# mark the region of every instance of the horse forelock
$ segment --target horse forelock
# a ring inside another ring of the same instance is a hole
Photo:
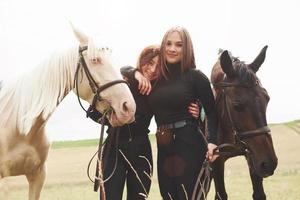
[[[87,59],[92,60],[100,60],[107,59],[111,54],[111,49],[104,45],[96,45],[96,44],[92,38],[89,38],[88,44],[87,55]]]
[[[27,134],[36,121],[37,117],[41,116],[46,121],[50,116],[61,101],[72,88],[73,84],[73,77],[78,55],[78,48],[73,49],[63,53],[55,53],[47,60],[39,65],[39,66],[28,72],[14,81],[4,86],[0,93],[0,114],[1,118],[0,125],[1,127],[8,126],[15,126],[21,134]]]
[[[234,68],[236,77],[241,85],[248,86],[250,87],[255,85],[257,81],[257,78],[255,72],[250,68],[248,66],[245,62],[237,60],[233,62],[233,64]]]

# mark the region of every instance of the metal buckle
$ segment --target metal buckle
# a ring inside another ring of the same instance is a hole
[[[176,122],[172,125],[174,125],[174,128],[180,128],[184,127],[187,123],[186,120],[184,120],[182,121]]]

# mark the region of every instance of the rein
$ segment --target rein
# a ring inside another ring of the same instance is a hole
[[[205,200],[207,199],[207,195],[209,191],[210,187],[210,184],[212,176],[211,175],[212,169],[209,162],[207,158],[206,157],[202,164],[201,168],[196,181],[195,186],[194,186],[191,200],[198,200],[202,199]],[[200,134],[204,140],[207,147],[208,143],[206,137],[201,133]]]
[[[207,195],[210,188],[211,177],[211,173],[212,169],[211,169],[209,161],[208,162],[207,157],[203,162],[194,187],[191,200],[198,200],[202,199],[206,200]]]
[[[96,105],[97,101],[106,101],[101,97],[100,93],[106,89],[112,86],[120,83],[124,83],[128,84],[126,80],[120,79],[122,80],[115,80],[99,86],[98,85],[90,72],[84,59],[83,52],[89,48],[86,46],[82,47],[79,47],[79,57],[76,70],[74,77],[74,84],[73,84],[76,88],[77,98],[80,106],[86,113],[87,118],[93,110],[96,109]],[[105,145],[105,142],[103,142],[104,136],[104,128],[106,116],[108,114],[113,110],[110,106],[103,114],[100,120],[101,128],[100,137],[97,151],[92,157],[88,164],[87,173],[89,178],[94,184],[94,191],[97,191],[99,187],[104,200],[105,198],[104,182],[110,179],[114,173],[117,165],[117,159],[116,161],[114,169],[110,176],[105,180],[103,179],[102,166],[103,160],[103,145]],[[89,82],[89,85],[94,95],[91,106],[87,109],[84,108],[81,102],[79,95],[78,83],[79,81],[79,71],[81,67],[82,67]],[[95,181],[92,180],[89,174],[89,169],[92,161],[96,155],[97,153],[97,163],[95,177]],[[119,129],[117,129],[117,136],[118,138]]]
[[[99,187],[103,190],[101,194],[104,194],[104,183],[110,179],[113,175],[116,169],[117,164],[118,160],[117,153],[118,141],[118,137],[120,129],[118,128],[112,130],[116,130],[116,134],[114,133],[110,133],[111,136],[115,136],[116,138],[116,145],[115,149],[116,155],[115,162],[113,170],[109,176],[105,179],[104,179],[102,171],[102,169],[105,169],[106,161],[107,161],[107,157],[110,153],[105,151],[106,155],[103,155],[104,152],[103,152],[106,147],[106,145],[110,145],[108,147],[108,151],[109,151],[111,146],[112,140],[107,141],[107,138],[104,142],[104,131],[105,119],[108,112],[107,110],[99,120],[101,127],[98,149],[91,158],[88,164],[87,169],[87,175],[89,179],[93,184],[94,182],[94,191],[97,192]],[[89,173],[91,164],[94,159],[97,154],[97,162],[95,176],[93,181]]]
[[[129,84],[124,80],[115,80],[99,86],[98,85],[93,77],[90,72],[84,59],[83,52],[83,51],[87,50],[88,47],[86,46],[82,46],[84,47],[79,47],[79,58],[74,78],[74,85],[76,88],[77,98],[79,103],[81,107],[86,113],[87,117],[90,115],[91,109],[95,108],[97,101],[105,101],[103,100],[105,99],[101,98],[100,93],[106,89],[116,84],[123,83]],[[94,95],[92,102],[92,105],[88,108],[90,109],[85,109],[82,104],[79,95],[78,85],[79,77],[79,71],[80,67],[82,67],[89,82],[90,87]]]
[[[242,153],[242,155],[248,155],[252,152],[251,151],[247,144],[242,140],[244,139],[254,137],[261,135],[267,134],[270,132],[270,128],[267,126],[260,127],[256,129],[245,131],[238,131],[237,127],[232,117],[230,110],[228,101],[229,97],[226,93],[226,88],[231,87],[247,87],[236,83],[220,82],[218,83],[213,83],[214,87],[219,87],[223,90],[222,91],[221,95],[216,103],[216,104],[220,103],[222,99],[223,99],[225,107],[225,112],[226,112],[230,122],[231,128],[234,134],[236,140],[235,144],[225,143],[218,146],[214,151],[214,153],[219,154],[223,154],[223,155],[232,153],[229,151],[237,151]],[[228,148],[227,149],[229,150],[222,150],[224,149]]]
[[[104,132],[104,128],[106,116],[107,112],[105,112],[103,116],[100,120],[101,120],[101,130],[99,142],[98,147],[98,151],[97,162],[95,176],[94,187],[94,191],[97,191],[99,187],[104,189],[103,174],[101,164],[102,166],[102,147],[104,144],[103,145]]]

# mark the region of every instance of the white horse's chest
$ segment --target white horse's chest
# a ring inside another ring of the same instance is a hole
[[[1,147],[0,169],[0,171],[1,177],[14,176],[26,174],[30,174],[37,170],[41,165],[43,160],[46,158],[42,158],[40,153],[38,152],[36,148],[29,144],[25,142],[21,141],[13,146],[7,147],[5,149]]]

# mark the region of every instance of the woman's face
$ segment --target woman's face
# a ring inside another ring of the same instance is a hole
[[[155,71],[158,61],[158,56],[155,56],[150,62],[141,67],[141,72],[143,75],[145,77],[150,81],[155,79],[156,77]]]
[[[176,31],[175,31],[171,33],[167,36],[167,39],[165,49],[165,54],[166,60],[167,62],[172,64],[180,62],[182,58],[182,51],[183,43],[181,39],[180,34]]]

